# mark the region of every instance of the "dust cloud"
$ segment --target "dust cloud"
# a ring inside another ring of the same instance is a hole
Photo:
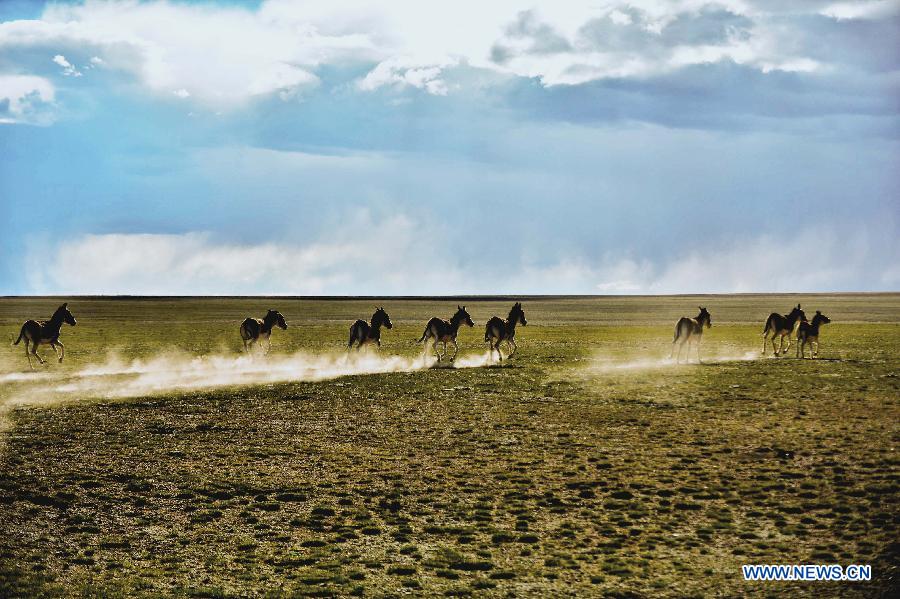
[[[586,370],[590,373],[600,374],[621,371],[663,369],[677,366],[698,365],[695,353],[689,362],[685,360],[683,355],[680,363],[676,362],[675,358],[663,357],[632,357],[595,355]],[[717,353],[701,355],[702,363],[708,365],[728,362],[756,360],[759,356],[758,352],[751,351],[740,353]]]
[[[237,355],[217,354],[200,356],[178,353],[159,354],[146,359],[125,360],[115,354],[109,354],[102,362],[86,366],[73,372],[0,372],[0,414],[16,405],[46,405],[61,401],[94,398],[128,398],[236,386],[250,386],[275,383],[320,381],[350,376],[419,371],[439,366],[447,368],[476,368],[490,364],[490,355],[461,355],[453,363],[443,362],[438,365],[434,357],[420,354],[414,357],[380,355],[373,352],[325,354],[321,355],[300,352],[286,355]]]

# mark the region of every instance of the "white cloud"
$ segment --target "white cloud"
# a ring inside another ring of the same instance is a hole
[[[724,0],[711,4],[704,0],[603,2],[584,0],[563,3],[538,0],[526,6],[516,0],[479,1],[463,0],[451,3],[399,2],[373,3],[367,0],[318,1],[266,0],[256,11],[229,6],[129,0],[109,2],[88,0],[83,4],[49,4],[40,20],[0,23],[0,50],[51,49],[81,56],[86,66],[100,65],[130,73],[157,94],[187,88],[195,100],[222,107],[235,105],[260,94],[275,93],[286,99],[319,82],[314,72],[324,64],[377,63],[357,84],[364,91],[386,86],[409,87],[440,95],[451,91],[441,75],[449,66],[463,64],[507,74],[538,78],[546,85],[573,84],[602,78],[645,76],[725,59],[764,70],[810,70],[816,59],[797,46],[790,26],[769,28],[771,15],[740,0]],[[814,4],[808,9],[843,18],[879,15],[897,2],[838,3],[824,9]],[[63,75],[76,76],[80,72],[60,53]]]
[[[48,80],[41,77],[26,75],[6,75],[0,74],[0,123],[12,123],[21,122],[39,124],[49,124],[52,120],[45,110],[47,104],[52,103],[55,97],[55,86]]]
[[[895,291],[900,285],[900,270],[883,256],[897,255],[900,245],[890,234],[892,227],[844,230],[829,227],[807,227],[786,242],[766,236],[735,241],[727,246],[675,253],[671,259],[656,262],[611,254],[598,261],[575,257],[547,265],[520,264],[504,267],[501,274],[487,271],[485,264],[462,264],[445,252],[441,234],[402,215],[376,222],[363,211],[325,239],[301,245],[284,243],[230,244],[205,233],[88,235],[63,242],[51,250],[35,249],[28,257],[29,282],[33,293],[178,295],[183,294],[412,295],[439,295],[461,293],[586,294],[781,292],[845,291],[866,288]]]
[[[82,73],[77,70],[63,55],[57,54],[51,59],[54,63],[62,67],[63,67],[63,75],[68,76],[81,77]]]
[[[122,234],[88,235],[62,243],[50,253],[40,250],[33,251],[27,260],[34,270],[30,283],[34,289],[78,290],[90,294],[299,294],[366,293],[375,288],[385,293],[396,293],[412,287],[423,293],[436,293],[446,285],[453,287],[462,283],[456,271],[432,271],[428,262],[435,257],[421,252],[415,223],[401,216],[376,223],[363,213],[346,222],[342,233],[331,235],[329,239],[301,245],[274,243],[239,245],[218,241],[208,233],[196,232],[176,235],[158,234]]]
[[[301,14],[288,18],[274,18],[266,9],[255,12],[232,7],[187,5],[164,2],[98,2],[90,0],[82,5],[49,5],[40,20],[0,23],[0,51],[15,49],[22,52],[44,48],[65,49],[67,55],[80,54],[92,63],[131,74],[156,93],[168,94],[174,89],[189,89],[196,99],[220,107],[235,105],[257,94],[293,92],[318,81],[312,70],[318,66],[346,58],[376,60],[380,57],[372,54],[372,45],[365,31],[331,35],[320,33],[318,28]],[[62,61],[71,62],[60,54]]]
[[[624,279],[639,292],[656,293],[703,293],[849,291],[870,288],[874,282],[877,290],[896,290],[900,284],[897,270],[885,256],[898,255],[900,244],[893,234],[893,226],[885,226],[866,227],[809,226],[799,229],[787,240],[765,235],[754,238],[736,239],[725,248],[712,247],[679,254],[665,265],[652,267],[646,264],[632,266],[624,270],[630,275]]]
[[[441,76],[443,69],[451,65],[453,61],[446,61],[438,64],[424,65],[418,65],[411,59],[407,57],[400,57],[384,61],[379,64],[357,83],[360,90],[371,91],[384,86],[404,87],[409,86],[424,90],[433,95],[446,95],[448,91],[448,86]]]
[[[851,19],[869,19],[880,18],[895,15],[900,13],[900,1],[896,0],[859,0],[852,2],[836,2],[825,7],[821,10],[821,14],[831,17],[844,20]]]

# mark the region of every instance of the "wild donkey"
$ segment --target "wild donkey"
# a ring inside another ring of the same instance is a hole
[[[811,358],[816,358],[818,354],[819,342],[818,343],[819,329],[821,325],[831,323],[830,319],[819,311],[817,311],[811,323],[804,319],[800,324],[797,333],[797,357],[805,358],[805,347],[808,342],[810,344]]]
[[[775,357],[786,354],[791,345],[791,338],[797,321],[806,321],[806,316],[799,303],[787,316],[775,313],[770,314],[765,324],[763,335],[764,339],[762,355],[766,355],[766,347],[769,333],[772,333],[771,341]],[[784,346],[784,340],[787,336],[788,344],[786,349]],[[780,346],[776,348],[776,339],[780,338]]]
[[[356,342],[358,351],[365,344],[373,342],[379,347],[381,346],[380,339],[381,332],[380,329],[382,325],[388,329],[392,329],[392,324],[388,315],[383,307],[377,307],[371,319],[371,324],[361,319],[354,322],[350,328],[350,336],[348,344],[348,352]]]
[[[284,330],[288,328],[284,318],[280,312],[269,309],[263,319],[246,318],[240,326],[240,334],[243,341],[245,351],[249,352],[253,345],[265,340],[264,352],[268,353],[270,346],[270,336],[275,325]]]
[[[67,307],[67,303],[63,303],[54,313],[49,321],[41,321],[29,320],[25,322],[21,328],[19,336],[13,345],[17,345],[24,337],[25,343],[25,351],[30,367],[35,370],[31,359],[32,354],[42,365],[46,363],[37,353],[38,345],[49,343],[57,355],[59,364],[63,361],[65,350],[64,345],[59,340],[62,323],[76,326],[76,320]],[[31,348],[29,352],[29,344],[31,344]]]
[[[676,362],[680,362],[681,353],[685,343],[688,343],[688,352],[687,359],[689,362],[690,356],[690,345],[696,337],[697,357],[699,364],[700,360],[700,342],[702,338],[703,328],[711,328],[711,317],[708,311],[703,307],[699,307],[700,312],[696,318],[690,319],[686,317],[682,317],[676,324],[673,342],[672,351],[669,357],[671,359],[675,352],[675,344],[679,342]]]
[[[508,318],[504,321],[495,316],[490,319],[486,325],[484,340],[490,344],[490,354],[492,359],[494,350],[496,350],[500,361],[502,361],[502,354],[500,348],[501,342],[505,341],[513,349],[508,355],[509,359],[516,353],[517,347],[514,339],[515,333],[515,328],[517,324],[527,325],[527,321],[520,302],[516,302],[509,313]]]
[[[458,347],[456,340],[459,328],[463,323],[470,327],[475,326],[464,306],[458,306],[457,312],[453,315],[449,321],[444,320],[434,317],[428,321],[422,336],[418,341],[420,343],[424,341],[423,356],[427,353],[428,339],[434,338],[433,347],[439,363],[447,353],[447,342],[453,343],[455,350],[454,355],[450,359],[451,363],[458,353]],[[443,355],[438,351],[437,346],[439,342],[443,344],[444,353]]]

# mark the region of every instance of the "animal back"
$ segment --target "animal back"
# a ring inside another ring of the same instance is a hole
[[[262,320],[253,318],[246,318],[241,325],[241,334],[244,339],[257,339],[261,332],[263,323]]]

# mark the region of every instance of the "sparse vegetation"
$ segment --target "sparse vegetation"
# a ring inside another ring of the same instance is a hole
[[[897,442],[900,426],[900,295],[738,296],[701,298],[714,317],[703,337],[705,364],[659,366],[651,361],[668,354],[676,317],[695,309],[699,298],[523,299],[529,325],[518,330],[519,354],[501,367],[432,370],[160,395],[120,401],[84,398],[48,407],[19,407],[8,412],[0,452],[0,595],[172,595],[196,597],[441,595],[446,596],[807,596],[876,596],[897,590],[898,526]],[[375,302],[275,300],[72,300],[79,326],[65,331],[66,361],[45,371],[64,378],[115,348],[125,359],[150,356],[171,345],[190,353],[239,352],[241,318],[277,307],[291,326],[273,338],[272,351],[341,352],[352,320],[370,315]],[[777,359],[719,360],[761,351],[763,322],[770,311],[787,309],[799,301],[831,316],[818,360]],[[873,583],[745,583],[740,576],[741,563],[872,563]],[[378,301],[389,310],[395,328],[382,334],[382,353],[412,355],[427,317],[447,314],[457,301]],[[24,318],[50,315],[58,300],[0,299],[0,327],[10,342]],[[482,325],[491,314],[506,315],[510,301],[466,301],[477,327],[460,333],[460,355],[487,352]],[[11,348],[0,359],[2,373],[28,369],[21,348]],[[0,395],[20,394],[27,382],[10,382]]]

